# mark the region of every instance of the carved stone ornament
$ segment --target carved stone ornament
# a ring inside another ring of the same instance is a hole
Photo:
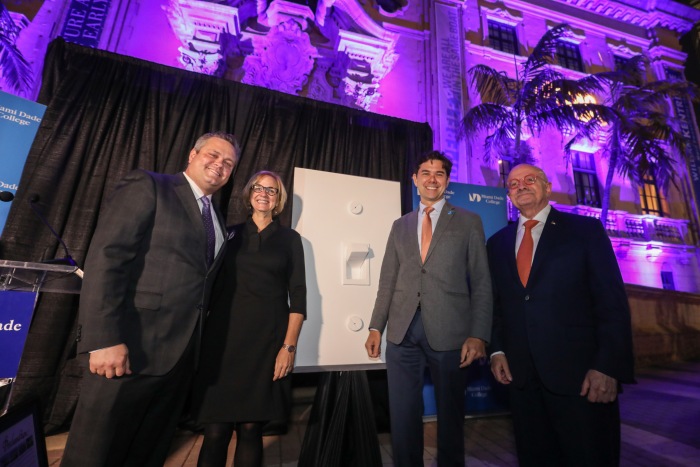
[[[520,24],[523,20],[522,16],[520,17],[514,15],[507,10],[503,8],[497,8],[491,9],[483,5],[481,8],[482,13],[484,13],[487,19],[491,19],[505,23],[512,26],[516,26]]]
[[[240,31],[238,9],[230,6],[196,0],[171,0],[163,7],[173,31],[177,36],[182,44],[178,49],[180,53],[179,61],[185,69],[210,75],[223,75],[225,71],[223,43],[226,36],[237,36]]]
[[[399,56],[394,50],[401,33],[389,30],[370,15],[357,0],[317,0],[314,11],[304,2],[285,0],[241,0],[234,2],[218,2],[198,0],[168,0],[164,9],[173,30],[180,40],[179,61],[184,68],[201,73],[212,74],[291,94],[305,95],[315,99],[369,110],[380,98],[379,88],[384,77],[393,69]],[[406,7],[409,1],[399,0],[400,6]]]
[[[314,59],[318,54],[317,50],[312,46],[308,35],[302,31],[300,26],[295,20],[288,20],[273,27],[266,36],[253,37],[254,54],[246,57],[243,65],[245,75],[242,81],[246,83],[261,86],[291,94],[295,94],[303,88],[314,65]]]
[[[345,99],[350,101],[348,102],[343,102],[347,105],[350,104],[354,104],[364,109],[369,111],[372,104],[376,103],[381,95],[378,90],[379,88],[379,84],[372,82],[368,83],[353,79],[354,78],[349,76],[343,79],[345,86]]]
[[[223,63],[223,56],[217,52],[209,52],[202,50],[196,50],[190,45],[190,49],[183,47],[179,47],[180,55],[179,60],[183,65],[185,69],[196,72],[211,75],[219,75],[223,72],[223,68],[221,66]]]
[[[661,0],[644,2],[621,2],[613,0],[556,0],[564,3],[633,25],[645,28],[665,27],[682,35],[689,31],[700,18],[700,13],[691,6],[682,5],[683,2],[674,2]],[[645,4],[649,5],[646,9]]]

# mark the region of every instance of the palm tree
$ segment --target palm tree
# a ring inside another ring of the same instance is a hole
[[[601,83],[594,75],[578,80],[567,79],[564,74],[554,68],[557,41],[570,30],[568,24],[560,24],[545,33],[524,63],[519,65],[515,56],[515,78],[510,78],[505,74],[485,65],[476,65],[468,70],[469,83],[480,93],[482,103],[469,109],[461,123],[461,135],[475,138],[482,130],[492,131],[486,138],[484,144],[484,161],[489,163],[495,154],[501,158],[516,163],[533,161],[532,149],[523,138],[524,131],[537,136],[546,126],[552,126],[560,130],[576,131],[588,119],[588,127],[593,128],[599,121],[599,106],[595,104],[578,103],[581,97],[602,91]]]
[[[602,155],[608,159],[609,167],[605,182],[601,206],[601,222],[606,225],[609,207],[611,186],[615,174],[629,180],[636,186],[642,186],[646,178],[653,177],[662,193],[666,193],[671,182],[675,183],[676,173],[676,161],[673,155],[674,150],[685,158],[686,141],[679,129],[677,122],[670,114],[669,98],[679,97],[697,100],[699,91],[696,86],[685,81],[662,80],[644,83],[647,61],[643,56],[639,55],[632,58],[617,71],[600,73],[596,76],[606,83],[607,91],[604,104],[609,110],[604,117],[607,124],[602,129],[603,140]],[[592,139],[601,129],[600,125],[580,128],[578,133],[565,145],[566,156],[570,158],[572,145],[583,138]]]
[[[0,1],[0,77],[3,78],[7,85],[16,92],[30,89],[33,84],[33,74],[30,66],[15,44],[18,29],[5,6]]]

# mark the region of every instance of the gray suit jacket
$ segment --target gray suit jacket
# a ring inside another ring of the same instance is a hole
[[[206,269],[206,239],[199,206],[183,174],[165,175],[138,170],[130,173],[122,180],[101,212],[85,264],[85,274],[80,301],[78,343],[78,352],[87,352],[123,343],[127,344],[132,372],[159,376],[173,368],[191,341],[197,324],[202,318],[207,306],[213,277],[224,251],[222,246],[213,265]],[[221,216],[217,213],[220,225],[224,225]]]
[[[381,331],[387,328],[387,339],[394,344],[401,343],[420,303],[426,335],[432,349],[437,351],[458,350],[469,336],[489,341],[491,333],[492,313],[492,294],[482,221],[478,215],[446,203],[437,222],[425,263],[421,263],[417,231],[418,211],[414,210],[395,221],[390,233],[382,266],[377,297],[369,327]]]

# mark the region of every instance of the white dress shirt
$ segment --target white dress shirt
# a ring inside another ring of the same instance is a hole
[[[215,243],[215,258],[224,242],[224,235],[218,218],[211,202],[211,195],[206,195],[210,202],[210,211],[214,226],[216,242]],[[188,182],[197,201],[201,213],[204,205],[200,198],[205,196],[201,189],[198,186],[184,171],[183,174]]]

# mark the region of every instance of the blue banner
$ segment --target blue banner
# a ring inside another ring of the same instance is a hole
[[[0,91],[0,140],[3,144],[2,153],[0,157],[0,192],[8,192],[15,195],[26,159],[45,111],[46,106]],[[4,228],[11,202],[0,202],[0,231]]]
[[[88,47],[97,48],[99,44],[100,37],[104,27],[111,0],[72,0],[68,8],[68,12],[60,35],[67,41]]]
[[[485,235],[487,239],[501,229],[507,225],[507,190],[503,188],[481,186],[454,182],[450,182],[445,193],[446,199],[452,204],[478,214],[481,218],[484,226]],[[505,386],[498,384],[491,373],[488,361],[474,363],[467,368],[467,391],[465,395],[465,407],[467,415],[478,415],[503,411],[507,410],[507,392]],[[435,415],[437,411],[434,394],[434,387],[430,378],[429,372],[426,371],[426,381],[423,389],[424,409],[424,416]],[[414,208],[419,205],[420,199],[418,194],[414,192]]]
[[[0,291],[0,356],[0,378],[15,378],[18,368],[30,325],[37,296],[36,292]]]
[[[450,182],[445,193],[445,198],[454,205],[463,208],[480,215],[484,226],[485,235],[487,239],[502,228],[507,225],[507,192],[506,188],[491,187],[453,182]],[[418,207],[420,200],[420,196],[414,191],[414,208]]]

